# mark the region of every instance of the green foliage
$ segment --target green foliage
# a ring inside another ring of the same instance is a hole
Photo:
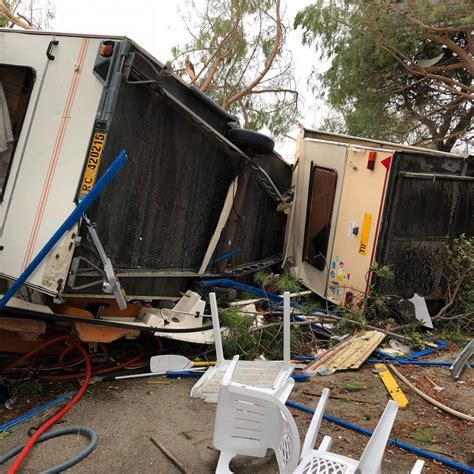
[[[366,388],[360,380],[356,380],[356,381],[348,383],[343,384],[342,389],[343,391],[348,392],[356,392],[364,390]]]
[[[266,270],[260,270],[255,273],[254,278],[255,282],[261,287],[264,289],[272,280],[273,282],[273,274]]]
[[[440,339],[447,341],[455,345],[460,349],[464,348],[467,343],[468,343],[471,336],[469,332],[463,330],[458,326],[454,325],[454,327],[444,327],[438,334]]]
[[[237,307],[231,307],[221,312],[220,319],[222,326],[227,328],[228,333],[223,336],[223,348],[225,353],[229,358],[236,354],[245,354],[249,352],[253,353],[256,348],[256,342],[254,337],[249,331],[253,324],[253,320],[252,316],[241,313]]]
[[[472,84],[473,58],[459,58],[456,48],[466,49],[466,43],[473,31],[473,15],[472,2],[465,0],[456,1],[440,0],[435,3],[425,0],[410,2],[387,2],[383,0],[319,0],[296,15],[295,26],[303,29],[303,42],[319,51],[321,59],[330,60],[331,66],[322,75],[314,72],[310,80],[315,89],[319,88],[335,111],[325,122],[325,128],[346,132],[352,135],[430,146],[442,150],[450,150],[460,138],[469,139],[474,114]]]
[[[285,271],[284,273],[280,274],[278,279],[276,283],[276,289],[280,294],[288,290],[290,293],[298,293],[301,289],[301,285],[296,278],[295,278]]]
[[[271,286],[271,291],[274,291],[280,294],[288,290],[291,293],[296,293],[300,291],[302,287],[298,280],[291,275],[286,271],[279,275],[275,275],[267,270],[263,269],[256,272],[254,276],[254,280],[258,286],[264,289]]]
[[[252,360],[262,356],[270,360],[276,360],[281,359],[283,351],[283,331],[282,324],[263,326],[256,330],[251,330],[254,326],[254,318],[252,315],[241,313],[237,307],[231,307],[221,312],[220,317],[221,322],[226,331],[223,335],[223,347],[226,357],[230,358],[237,354],[246,359]],[[290,343],[293,350],[298,353],[303,340],[303,334],[300,328],[296,327],[291,329],[290,339]]]
[[[393,311],[392,307],[394,299],[392,296],[385,294],[383,290],[384,284],[392,280],[395,276],[391,267],[387,265],[381,265],[376,262],[371,265],[372,278],[372,282],[377,281],[375,285],[372,283],[369,292],[369,296],[365,297],[355,305],[344,308],[341,320],[337,323],[336,327],[345,333],[358,329],[366,329],[369,324],[377,324],[379,321],[385,323],[393,317]],[[400,316],[399,311],[396,316]]]
[[[371,266],[371,271],[374,276],[386,280],[393,280],[395,276],[395,275],[392,268],[388,265],[382,265],[377,262],[374,262]]]
[[[284,135],[294,124],[298,115],[298,101],[293,74],[293,63],[290,51],[285,46],[285,23],[281,21],[281,37],[276,50],[276,58],[271,57],[276,45],[277,25],[276,0],[206,0],[204,10],[200,12],[193,1],[189,0],[187,6],[187,13],[182,15],[191,37],[189,41],[174,47],[171,52],[174,58],[170,63],[177,73],[186,79],[191,80],[185,68],[186,61],[192,64],[197,77],[193,83],[228,111],[238,116],[244,127],[256,131],[267,129],[276,137]],[[242,90],[246,93],[236,98]]]
[[[341,319],[336,322],[336,327],[340,332],[344,333],[348,333],[352,332],[356,330],[365,329],[369,325],[363,310],[358,308],[344,308]]]
[[[438,261],[443,270],[441,285],[444,291],[444,295],[445,305],[434,318],[442,321],[453,330],[457,332],[463,329],[467,329],[471,334],[474,328],[474,237],[469,238],[464,235],[462,235],[453,241],[451,245],[446,245],[439,254]]]
[[[409,345],[412,350],[415,351],[421,350],[425,348],[425,346],[424,342],[426,342],[423,338],[423,337],[420,333],[413,331],[408,334],[408,335],[410,339]]]
[[[421,443],[430,444],[434,441],[433,440],[431,434],[427,431],[423,429],[419,429],[412,435],[412,439]]]

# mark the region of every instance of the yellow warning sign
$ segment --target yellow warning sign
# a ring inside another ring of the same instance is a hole
[[[368,244],[371,227],[372,221],[372,214],[368,213],[365,213],[364,216],[362,228],[360,236],[359,250],[359,254],[366,255],[367,253]]]

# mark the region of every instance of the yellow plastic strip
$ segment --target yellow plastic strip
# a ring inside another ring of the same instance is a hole
[[[366,255],[367,253],[368,244],[371,227],[372,221],[372,214],[368,213],[365,213],[364,216],[362,228],[360,237],[359,250],[359,254]]]
[[[399,386],[391,373],[385,364],[375,364],[374,367],[386,387],[392,398],[399,406],[402,409],[406,408],[409,402],[405,395]]]
[[[194,362],[193,363],[193,367],[207,367],[216,365],[216,362],[210,361],[196,361]]]

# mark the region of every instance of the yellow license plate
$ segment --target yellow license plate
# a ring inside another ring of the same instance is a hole
[[[81,195],[86,195],[92,188],[95,182],[101,159],[106,139],[106,133],[95,132],[92,141],[81,185],[80,192]]]

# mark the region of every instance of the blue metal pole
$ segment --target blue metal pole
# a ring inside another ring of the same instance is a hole
[[[66,232],[72,228],[72,227],[99,196],[123,166],[128,159],[125,150],[122,149],[113,162],[88,193],[78,204],[63,223],[52,236],[5,294],[0,301],[0,310],[4,308],[8,302],[36,269],[42,261],[58,242]]]

